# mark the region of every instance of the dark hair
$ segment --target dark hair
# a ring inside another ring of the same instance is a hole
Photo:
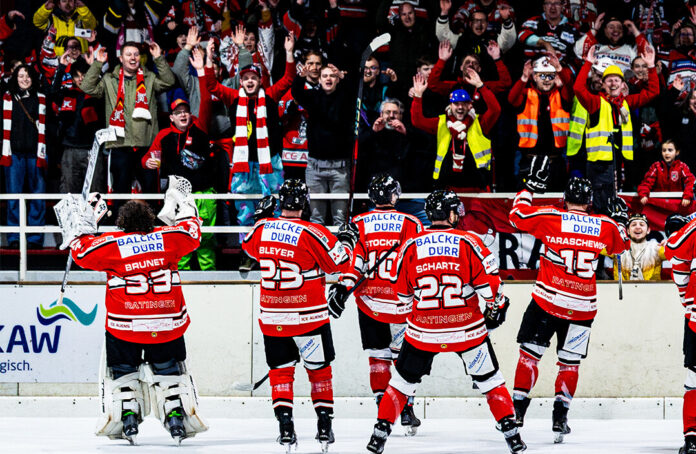
[[[316,50],[312,49],[310,49],[304,54],[303,61],[306,65],[306,63],[309,57],[313,55],[319,57],[322,65],[324,65],[324,61],[325,61],[324,57],[322,53]]]
[[[77,37],[73,36],[68,36],[64,38],[63,43],[63,47],[67,49],[68,43],[71,41],[76,41],[79,48],[82,52],[82,46],[80,41]]]
[[[134,41],[127,41],[122,45],[120,49],[121,53],[123,53],[123,49],[127,47],[135,47],[140,52],[142,52],[143,45]]]
[[[599,44],[606,45],[613,45],[610,41],[605,32],[607,27],[609,23],[614,22],[618,22],[621,24],[623,31],[623,35],[619,41],[617,42],[616,46],[620,46],[626,44],[630,46],[635,45],[635,39],[631,33],[629,33],[627,27],[624,25],[622,20],[614,16],[608,18],[606,17],[596,35],[596,39]]]
[[[119,209],[116,225],[118,228],[127,233],[137,232],[148,233],[154,229],[155,215],[149,205],[145,202],[137,200],[130,200]]]
[[[89,65],[81,55],[71,64],[69,73],[74,79],[79,71],[81,73],[84,75],[89,69]]]
[[[676,152],[678,153],[680,152],[680,148],[676,141],[675,140],[670,138],[665,140],[661,143],[661,147],[666,144],[672,144],[674,147]]]
[[[21,90],[19,87],[17,80],[18,76],[18,72],[22,69],[25,69],[29,75],[32,81],[31,87],[29,89],[29,93],[36,93],[38,90],[38,83],[39,85],[38,75],[34,69],[30,66],[24,63],[22,63],[14,69],[10,78],[8,82],[8,91],[12,94],[19,94]]]
[[[416,61],[416,69],[420,68],[421,66],[428,65],[434,65],[435,63],[431,57],[427,56],[420,56]]]

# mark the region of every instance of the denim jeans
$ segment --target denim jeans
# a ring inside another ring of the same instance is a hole
[[[329,201],[325,200],[319,200],[315,201],[311,199],[311,194],[316,193],[349,193],[350,179],[349,174],[350,168],[347,160],[320,160],[309,158],[306,173],[306,183],[310,192],[311,222],[325,224]],[[348,206],[347,200],[330,200],[333,225],[339,226],[346,222]]]
[[[37,160],[35,156],[25,156],[17,154],[12,156],[12,164],[5,168],[6,190],[7,194],[13,194],[25,192],[34,193],[46,193],[44,169],[37,167]],[[43,226],[45,222],[45,200],[29,200],[27,204],[27,226]],[[8,200],[7,226],[19,226],[19,200]],[[27,234],[27,244],[43,246],[43,234]],[[7,235],[8,244],[19,240],[19,233],[11,233]]]

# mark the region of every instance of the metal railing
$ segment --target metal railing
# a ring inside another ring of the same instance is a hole
[[[16,194],[0,194],[0,200],[19,200],[19,226],[0,226],[0,233],[19,233],[19,281],[25,281],[27,274],[27,246],[26,235],[33,233],[60,233],[61,229],[57,225],[27,226],[27,200],[61,200],[66,194],[56,193],[35,194],[25,193]],[[264,194],[226,194],[192,194],[194,199],[207,199],[238,201],[260,200]],[[119,200],[141,199],[146,200],[160,200],[164,199],[164,194],[103,194],[104,199]],[[252,227],[244,226],[203,226],[202,233],[244,233],[249,231]],[[495,199],[513,199],[517,193],[457,193],[462,198]],[[323,193],[310,195],[312,200],[348,200],[350,196],[346,193]],[[682,197],[682,192],[656,192],[650,194],[650,198],[673,199]],[[425,199],[429,193],[403,193],[400,198],[405,200],[414,199]],[[547,193],[537,197],[547,199],[561,198],[563,193]],[[354,193],[354,200],[368,200],[368,193]],[[116,226],[99,226],[98,231],[103,232],[116,231]],[[635,193],[620,193],[620,195],[632,197],[638,195]],[[329,227],[330,231],[335,231],[336,227]]]

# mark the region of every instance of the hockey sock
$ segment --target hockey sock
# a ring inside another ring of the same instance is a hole
[[[407,396],[391,386],[388,386],[380,403],[378,411],[378,419],[382,419],[387,421],[391,424],[393,424],[407,402],[409,396]]]
[[[293,397],[294,367],[286,367],[282,368],[269,370],[269,376],[271,388],[271,392],[273,403],[273,407],[277,414],[281,407],[289,408],[291,412],[293,405]]]
[[[579,365],[569,365],[558,363],[559,367],[559,370],[555,384],[555,388],[556,400],[560,400],[564,402],[564,406],[569,407],[571,401],[577,388],[579,373]]]
[[[320,410],[324,410],[329,413],[333,413],[333,406],[334,402],[333,398],[332,375],[332,369],[330,365],[323,368],[315,370],[306,369],[311,386],[311,396],[315,410],[318,415]]]
[[[515,398],[520,398],[528,397],[528,395],[533,388],[538,377],[538,364],[539,360],[520,349],[520,355],[516,370],[514,384],[514,390]]]
[[[515,413],[514,407],[509,392],[505,386],[506,385],[500,385],[485,394],[491,412],[497,422],[507,417],[514,417]]]
[[[390,365],[391,361],[369,357],[370,372],[369,370],[370,384],[371,388],[375,396],[383,395],[388,385],[391,378]]]
[[[683,410],[684,435],[696,435],[696,390],[687,390],[684,395]]]

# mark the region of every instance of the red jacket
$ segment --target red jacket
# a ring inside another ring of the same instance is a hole
[[[456,89],[463,88],[467,90],[473,99],[477,99],[477,90],[467,84],[461,76],[455,81],[442,80],[442,75],[447,61],[439,59],[434,66],[428,78],[428,88],[434,92],[448,97],[452,91]],[[498,73],[499,80],[483,80],[486,87],[496,94],[502,94],[509,90],[512,85],[512,80],[507,67],[501,59],[495,61],[496,69]]]
[[[690,170],[688,166],[679,160],[675,160],[670,166],[662,160],[653,163],[640,184],[637,191],[641,197],[648,197],[651,191],[678,192],[683,190],[683,199],[693,200],[693,187],[696,179]]]

